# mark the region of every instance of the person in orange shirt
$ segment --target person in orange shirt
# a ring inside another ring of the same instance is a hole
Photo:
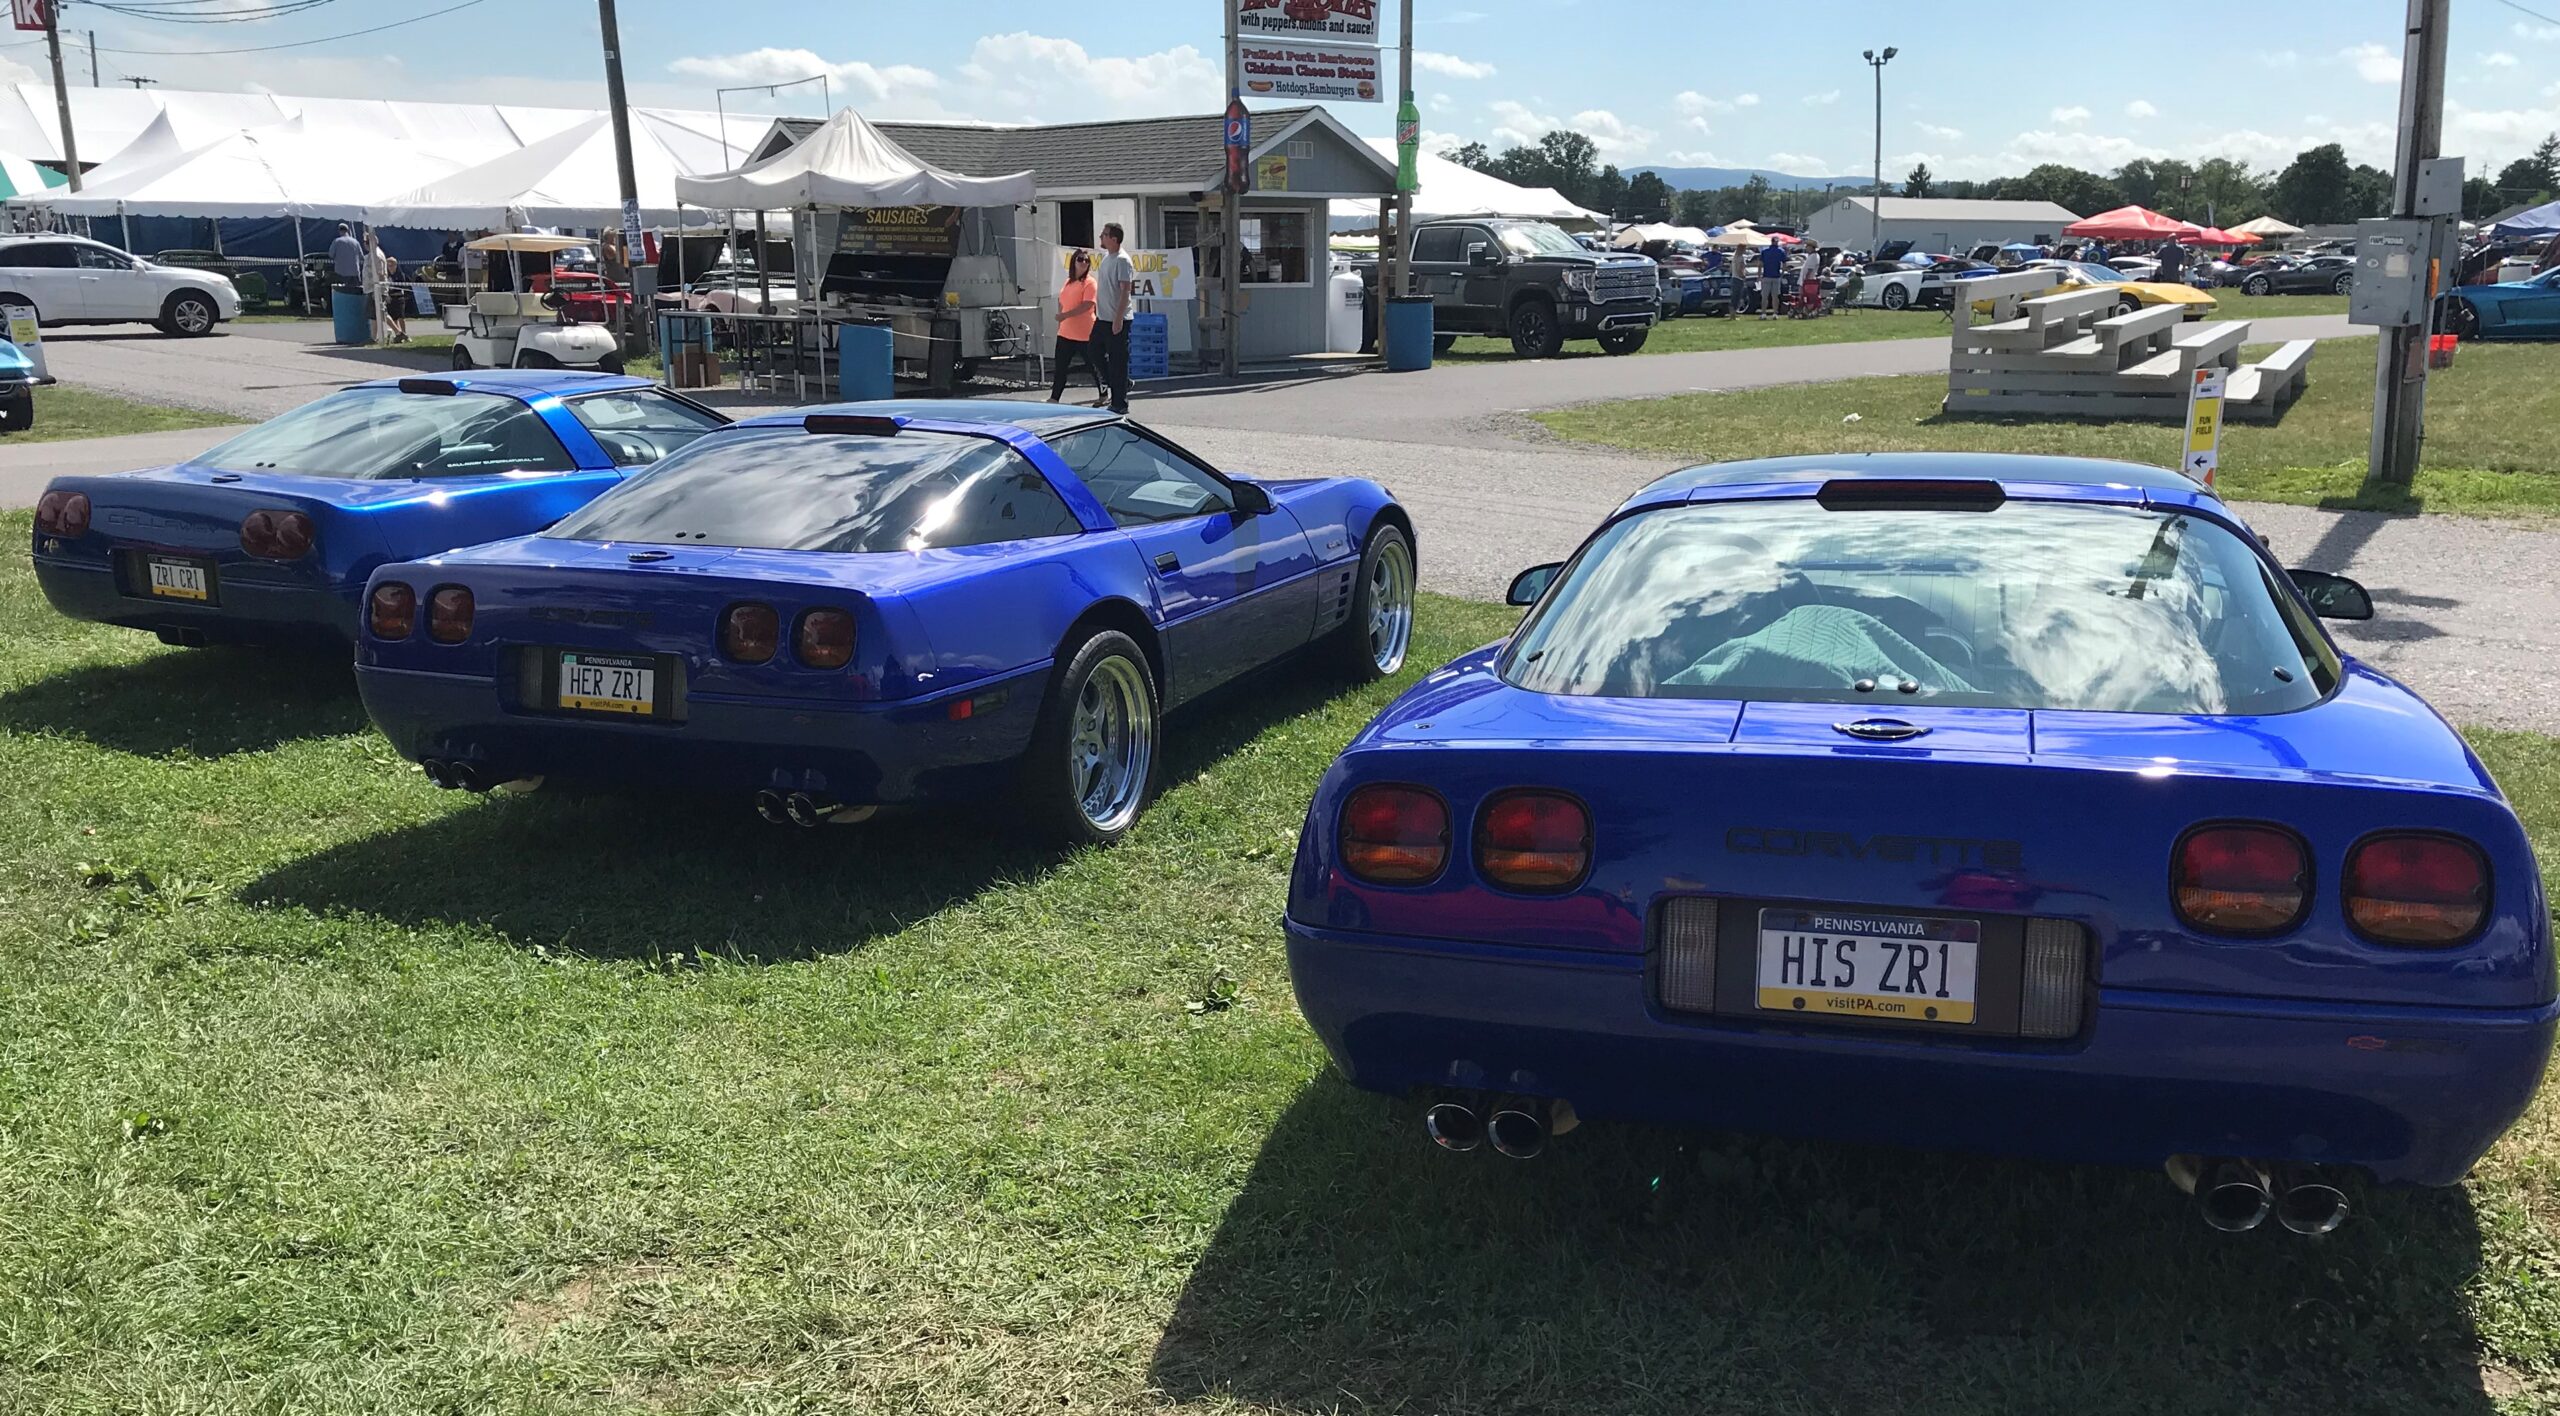
[[[1108,403],[1108,381],[1093,339],[1098,294],[1088,251],[1079,248],[1070,255],[1066,279],[1058,295],[1058,319],[1054,358],[1053,390],[1048,401],[1055,403],[1062,401],[1073,360],[1081,357],[1095,381],[1098,407]]]

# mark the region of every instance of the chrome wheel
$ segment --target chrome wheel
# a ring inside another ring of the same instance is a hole
[[[1139,812],[1150,777],[1155,740],[1155,707],[1145,679],[1136,664],[1117,655],[1098,660],[1082,687],[1073,712],[1068,741],[1068,766],[1071,788],[1082,816],[1096,832],[1117,832],[1130,824]]]
[[[1415,577],[1411,551],[1401,538],[1386,539],[1370,571],[1367,589],[1369,608],[1368,640],[1372,663],[1381,677],[1396,672],[1404,661],[1409,644],[1413,620]]]
[[[215,312],[211,306],[199,298],[183,297],[172,306],[172,322],[181,333],[189,335],[201,335],[209,331],[215,323]]]

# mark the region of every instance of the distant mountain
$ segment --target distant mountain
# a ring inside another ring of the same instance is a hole
[[[1649,165],[1632,168],[1628,173],[1652,172],[1676,190],[1706,190],[1746,184],[1754,175],[1766,178],[1773,187],[1783,190],[1821,189],[1832,185],[1864,187],[1872,180],[1867,177],[1807,177],[1760,169],[1713,167],[1674,167]]]

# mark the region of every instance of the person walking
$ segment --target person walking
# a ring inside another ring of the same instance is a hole
[[[1135,278],[1133,261],[1123,252],[1124,232],[1119,222],[1104,224],[1099,239],[1105,253],[1096,272],[1096,318],[1104,326],[1096,339],[1102,354],[1101,364],[1108,387],[1108,407],[1115,413],[1127,414],[1130,381],[1129,332]]]
[[[1094,377],[1097,396],[1094,406],[1105,406],[1111,398],[1111,383],[1106,366],[1094,340],[1098,291],[1089,252],[1079,248],[1070,255],[1065,282],[1058,295],[1057,333],[1053,361],[1055,370],[1049,402],[1061,403],[1074,361],[1081,359]]]
[[[1760,249],[1760,319],[1780,319],[1782,312],[1785,264],[1787,259],[1785,247],[1773,241]]]
[[[368,231],[362,242],[362,289],[367,298],[367,305],[377,321],[378,337],[383,343],[407,343],[404,314],[398,302],[399,291],[393,284],[399,264],[381,248],[375,233]]]

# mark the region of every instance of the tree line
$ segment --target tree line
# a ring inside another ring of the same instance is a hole
[[[2227,227],[2271,214],[2301,226],[2339,224],[2389,213],[2391,174],[2368,164],[2352,163],[2335,142],[2307,149],[2281,169],[2259,169],[2235,159],[2138,159],[2104,175],[2061,164],[2042,164],[2019,176],[1975,181],[1939,179],[1922,163],[1886,193],[1900,196],[2052,201],[2084,216],[2134,203],[2178,219]],[[1523,186],[1553,188],[1578,205],[1627,221],[1664,221],[1707,228],[1746,218],[1760,224],[1798,224],[1829,201],[1871,193],[1871,183],[1838,183],[1822,189],[1784,190],[1759,175],[1742,184],[1709,189],[1675,189],[1651,171],[1625,175],[1613,164],[1602,164],[1589,136],[1561,130],[1496,153],[1475,141],[1446,154],[1454,162]],[[2464,216],[2474,220],[2560,193],[2560,134],[2554,134],[2493,177],[2473,176],[2464,184]]]

